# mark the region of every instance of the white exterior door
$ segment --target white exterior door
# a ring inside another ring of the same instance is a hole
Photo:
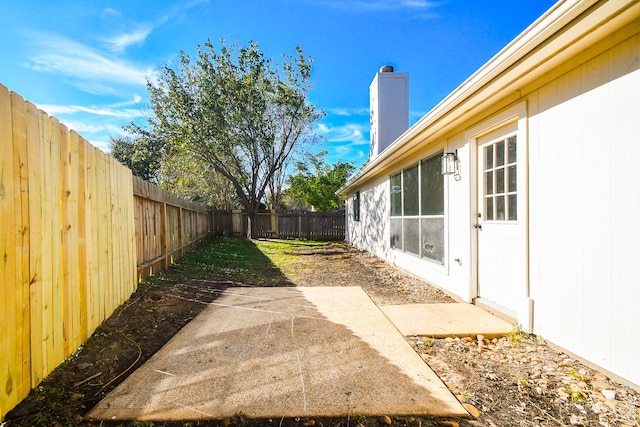
[[[525,175],[526,159],[525,145],[518,134],[517,121],[512,124],[494,131],[477,139],[478,157],[478,194],[477,221],[475,228],[477,235],[477,272],[478,284],[477,294],[482,300],[497,305],[507,313],[517,317],[519,306],[527,295],[526,246],[526,179]]]

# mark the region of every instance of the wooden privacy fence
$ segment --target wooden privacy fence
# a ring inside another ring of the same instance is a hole
[[[14,407],[58,365],[78,348],[115,309],[135,291],[138,275],[144,276],[166,266],[196,242],[209,234],[211,225],[208,214],[199,206],[182,201],[151,185],[133,178],[130,170],[91,145],[83,138],[0,84],[0,420]]]
[[[322,241],[337,241],[345,239],[345,214],[343,210],[336,212],[279,212],[277,222],[278,226],[277,233],[278,238],[289,239],[315,240]]]
[[[259,212],[257,220],[257,233],[259,238],[269,238],[292,239],[328,241],[334,241],[345,240],[345,211],[329,212],[283,211]],[[215,236],[237,236],[246,235],[248,223],[246,214],[239,210],[214,212],[215,222]]]
[[[199,241],[209,236],[212,228],[212,216],[205,206],[182,200],[164,190],[137,177],[133,177],[133,185],[136,231],[137,269],[139,278],[145,278],[157,271],[165,269],[191,247]]]
[[[89,144],[86,140],[0,84],[0,408],[0,419],[61,362],[78,348],[106,317],[135,290],[136,278],[132,177],[128,169]]]

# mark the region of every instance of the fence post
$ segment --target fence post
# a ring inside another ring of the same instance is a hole
[[[180,249],[179,250],[179,256],[182,257],[184,253],[184,236],[183,215],[183,211],[182,207],[178,207],[178,244]]]
[[[232,209],[232,234],[235,235],[242,235],[243,229],[243,215],[241,210],[234,209],[233,211]]]
[[[163,201],[161,208],[161,223],[160,225],[162,232],[160,244],[161,244],[161,252],[163,256],[162,265],[163,270],[167,270],[170,264],[168,254],[168,249],[169,245],[168,241],[169,237],[169,229],[167,217],[167,203]]]
[[[272,209],[270,213],[271,225],[271,229],[273,237],[279,237],[278,222],[278,218],[277,213],[275,209]]]

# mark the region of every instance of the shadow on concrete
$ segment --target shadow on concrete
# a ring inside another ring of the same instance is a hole
[[[468,416],[467,412],[435,374],[413,350],[393,325],[359,287],[315,288],[228,288],[157,353],[89,412],[89,419],[117,420],[128,419],[156,421],[222,419],[242,415],[250,418],[375,416],[382,414],[404,416]]]

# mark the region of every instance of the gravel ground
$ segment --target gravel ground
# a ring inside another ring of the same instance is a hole
[[[434,339],[426,337],[407,337],[414,348],[462,402],[473,405],[482,414],[475,420],[455,420],[461,425],[484,426],[638,426],[640,421],[640,393],[588,367],[538,336],[525,334],[515,328],[509,336],[489,341],[483,337]],[[438,303],[455,301],[443,292],[377,258],[346,245],[316,250],[317,255],[327,252],[326,261],[332,260],[338,266],[332,272],[305,279],[305,285],[323,285],[330,276],[333,283],[362,286],[377,305],[412,303]],[[341,277],[340,271],[354,272]]]

